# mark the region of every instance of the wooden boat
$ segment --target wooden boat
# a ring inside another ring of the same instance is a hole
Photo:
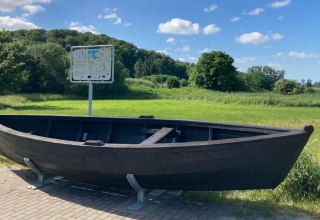
[[[155,119],[151,117],[131,118],[40,115],[0,115],[0,153],[17,163],[24,164],[24,158],[29,158],[44,173],[63,176],[93,182],[112,183],[116,185],[127,185],[126,174],[134,174],[141,187],[148,189],[189,190],[222,190],[274,188],[283,181],[306,144],[313,131],[313,126],[307,126],[302,130],[219,123],[200,121],[164,119]]]

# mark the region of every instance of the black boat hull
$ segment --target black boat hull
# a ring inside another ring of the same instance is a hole
[[[0,124],[0,153],[17,163],[24,164],[23,158],[30,158],[37,167],[44,173],[63,176],[76,179],[93,182],[111,183],[115,185],[128,186],[126,179],[126,174],[134,174],[139,183],[146,189],[191,190],[233,190],[274,188],[282,182],[292,167],[313,131],[312,127],[302,130],[290,130],[272,134],[221,140],[174,143],[160,143],[143,146],[135,144],[120,144],[112,143],[101,146],[86,146],[83,142],[69,141],[43,137],[14,130]],[[175,119],[174,123],[184,123]],[[251,126],[256,129],[262,128]]]

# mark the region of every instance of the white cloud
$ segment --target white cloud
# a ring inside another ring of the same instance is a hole
[[[264,13],[264,9],[262,8],[256,8],[256,9],[249,11],[246,10],[242,13],[245,15],[253,16],[261,14],[263,11]]]
[[[235,59],[235,64],[247,64],[252,62],[256,60],[256,57],[241,57],[239,58],[235,58],[234,61]]]
[[[308,58],[312,58],[316,59],[320,58],[320,54],[314,53],[308,53],[302,52],[290,51],[288,54],[289,57],[304,59]]]
[[[115,13],[113,13],[103,16],[104,19],[117,19],[118,17],[119,16]]]
[[[118,17],[114,23],[112,24],[118,25],[116,24],[121,24],[122,23],[122,19]]]
[[[185,45],[181,48],[178,48],[179,51],[187,52],[190,51],[191,48],[189,46]]]
[[[280,40],[284,38],[284,36],[278,33],[274,33],[276,34],[272,34],[271,37],[273,40]]]
[[[279,52],[274,56],[277,58],[284,58],[285,56],[285,54],[281,52]]]
[[[204,12],[207,12],[208,13],[216,10],[218,7],[216,4],[212,4],[214,5],[210,5],[209,7],[204,8]]]
[[[190,56],[184,56],[186,57],[182,57],[178,59],[178,60],[182,62],[197,63],[198,62],[198,58]]]
[[[24,13],[23,14],[24,17],[27,17],[31,15],[36,14],[36,13],[45,11],[45,7],[44,9],[41,5],[25,5],[21,7],[21,9]]]
[[[264,35],[258,32],[254,32],[250,33],[244,34],[240,36],[235,38],[236,42],[243,44],[255,44],[255,45],[267,42],[269,40],[269,36],[268,35]]]
[[[284,16],[279,16],[278,15],[277,20],[282,21],[284,18]]]
[[[270,4],[269,6],[273,8],[279,8],[287,6],[291,3],[291,0],[284,0],[282,1],[276,1]]]
[[[167,39],[166,42],[170,44],[173,44],[175,42],[175,38],[171,37]]]
[[[266,65],[274,68],[279,68],[283,67],[283,65],[279,63],[269,63]]]
[[[163,50],[156,50],[156,52],[166,55],[169,55],[168,51],[165,49]]]
[[[184,20],[179,18],[175,18],[168,21],[165,23],[161,23],[159,24],[157,32],[160,33],[168,33],[182,35],[189,35],[198,34],[199,32],[200,27],[198,23],[193,23],[187,20]]]
[[[106,9],[104,9],[106,13],[107,11],[107,13],[111,11],[115,12],[118,11],[119,8],[105,8]]]
[[[206,35],[218,33],[220,30],[221,29],[214,24],[211,24],[203,28],[203,33]]]
[[[230,22],[236,22],[242,19],[241,18],[241,17],[234,16],[236,17],[232,17],[230,20]]]
[[[99,19],[103,19],[113,21],[114,26],[115,25],[119,25],[123,23],[122,18],[117,14],[118,8],[112,8],[114,9],[106,8],[105,11],[106,14],[104,16],[100,14],[98,16]],[[132,25],[132,24],[127,22],[123,24],[125,25],[123,26],[128,27]]]
[[[22,29],[35,29],[39,28],[38,26],[30,22],[20,18],[14,18],[7,16],[3,17],[0,17],[0,30],[3,30],[1,29],[12,31]]]
[[[206,48],[201,51],[199,52],[202,53],[207,53],[213,51],[209,48]]]
[[[96,32],[96,28],[92,25],[88,25],[88,26],[83,25],[79,22],[70,22],[69,27],[69,29],[84,33],[85,32],[92,32],[90,33],[98,34],[98,32]]]
[[[36,3],[49,3],[52,1],[50,0],[1,0],[0,3],[0,11],[3,12],[11,12],[15,10],[16,8],[25,6],[26,5],[32,5]]]
[[[257,45],[260,44],[265,43],[270,40],[280,40],[284,38],[282,34],[277,33],[270,35],[264,35],[258,32],[253,32],[251,33],[247,33],[235,38],[236,42],[243,44],[253,44]]]

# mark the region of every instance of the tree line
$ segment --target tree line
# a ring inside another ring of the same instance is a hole
[[[115,45],[115,81],[111,86],[98,85],[94,87],[96,94],[117,93],[125,92],[125,78],[141,78],[156,81],[166,81],[170,87],[178,87],[180,81],[183,86],[196,86],[219,91],[259,91],[272,90],[278,81],[284,79],[285,71],[266,66],[252,66],[245,72],[237,71],[233,64],[235,60],[225,52],[215,51],[203,53],[197,63],[193,64],[177,61],[167,55],[150,50],[141,49],[130,43],[110,37],[104,34],[82,33],[72,30],[59,29],[55,30],[33,29],[35,30],[0,31],[0,94],[21,93],[58,93],[63,94],[68,93],[82,95],[87,93],[87,85],[79,84],[70,84],[69,79],[69,54],[72,46],[91,45]],[[295,86],[300,86],[305,83],[294,82]],[[308,80],[305,84],[309,86],[312,81]],[[287,85],[286,81],[278,85]],[[289,90],[285,86],[284,91]]]
[[[107,92],[106,90],[121,91],[124,86],[124,79],[127,77],[139,77],[157,74],[165,74],[187,79],[188,78],[187,69],[190,64],[174,60],[170,57],[164,54],[139,48],[130,43],[110,37],[104,34],[81,33],[73,30],[52,30],[48,31],[41,29],[36,29],[32,30],[0,31],[0,94],[5,94],[21,92],[26,93],[32,93],[36,92],[43,93],[86,93],[86,85],[77,85],[69,83],[69,54],[72,46],[91,45],[114,45],[116,49],[115,54],[115,83],[109,86],[105,86],[97,85],[95,89],[102,93]]]
[[[272,90],[278,93],[285,94],[298,94],[303,93],[306,91],[311,93],[316,91],[311,88],[320,85],[319,82],[314,83],[310,80],[300,82],[293,80],[285,79],[285,70],[277,70],[269,66],[253,66],[248,68],[247,72],[243,72],[237,71],[233,64],[234,60],[231,56],[226,53],[219,51],[210,51],[212,52],[203,53],[197,63],[190,68],[189,77],[189,82],[196,86],[214,90],[225,91],[229,92],[236,91],[247,91],[251,92],[268,91]]]

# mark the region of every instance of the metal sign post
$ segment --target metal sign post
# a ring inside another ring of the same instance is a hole
[[[92,46],[75,46],[71,47],[70,60],[70,83],[88,83],[89,86],[88,91],[88,115],[91,116],[92,114],[93,85],[93,83],[113,83],[114,79],[114,45],[96,45]]]
[[[93,91],[93,86],[92,82],[89,82],[88,95],[88,115],[91,116],[92,116],[92,107]]]

